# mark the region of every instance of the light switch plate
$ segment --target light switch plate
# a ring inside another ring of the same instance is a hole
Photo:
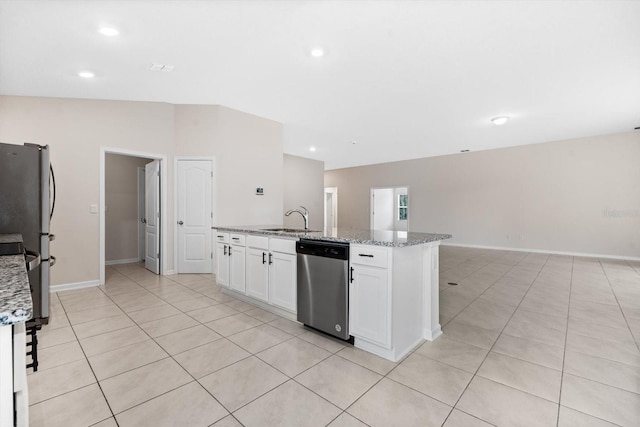
[[[97,214],[98,212],[98,205],[96,204],[91,204],[89,207],[89,212],[92,214]]]

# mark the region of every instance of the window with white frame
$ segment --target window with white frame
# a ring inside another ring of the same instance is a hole
[[[408,218],[408,195],[406,194],[399,194],[397,200],[397,219],[400,221],[406,221]]]

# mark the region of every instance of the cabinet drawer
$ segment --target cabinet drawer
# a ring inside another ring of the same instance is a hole
[[[239,234],[231,233],[230,236],[230,243],[237,246],[245,246],[245,242],[246,236],[243,234]]]
[[[271,238],[269,243],[269,247],[270,251],[291,254],[296,254],[296,243],[297,239],[289,239],[275,238]]]
[[[368,245],[350,245],[350,259],[352,264],[387,268],[388,264],[388,256],[390,249]]]
[[[229,243],[229,233],[225,233],[217,232],[214,234],[216,242],[225,243]]]
[[[265,236],[252,235],[248,235],[246,239],[246,245],[249,247],[261,249],[268,250],[269,246],[269,238]]]

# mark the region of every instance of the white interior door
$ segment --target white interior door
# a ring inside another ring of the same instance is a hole
[[[160,267],[160,256],[159,258],[160,247],[160,162],[156,160],[145,165],[145,222],[145,248],[146,252],[145,257],[145,268],[159,275]]]
[[[371,216],[371,228],[374,230],[394,230],[394,191],[391,187],[384,189],[372,189]]]
[[[212,160],[178,160],[178,169],[178,273],[212,273],[213,256],[211,228],[213,215],[212,208]]]
[[[144,168],[140,167],[138,169],[138,241],[138,261],[145,261],[145,240],[146,229],[145,225],[146,207],[145,190],[146,172]]]

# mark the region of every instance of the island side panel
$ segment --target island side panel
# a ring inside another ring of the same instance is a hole
[[[439,321],[439,248],[440,242],[438,241],[422,245],[423,273],[423,338],[427,340],[432,341],[442,334],[441,327]]]
[[[393,272],[392,289],[393,307],[392,311],[393,315],[392,333],[393,339],[393,358],[396,362],[414,349],[423,339],[422,315],[423,307],[423,251],[422,245],[393,248]]]

